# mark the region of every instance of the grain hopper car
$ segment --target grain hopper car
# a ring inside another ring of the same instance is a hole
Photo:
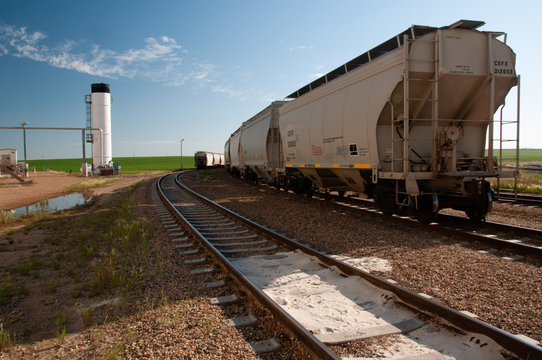
[[[515,67],[515,54],[506,44],[503,32],[485,32],[477,30],[484,22],[463,20],[444,27],[414,26],[289,95],[290,102],[275,102],[242,125],[226,143],[228,168],[250,180],[261,180],[302,193],[310,193],[315,187],[329,191],[353,191],[374,199],[385,214],[412,213],[422,222],[429,222],[442,207],[463,210],[473,220],[482,220],[491,209],[493,194],[487,178],[515,176],[514,172],[504,172],[496,162],[493,136],[494,114],[504,103],[506,95],[518,82]]]

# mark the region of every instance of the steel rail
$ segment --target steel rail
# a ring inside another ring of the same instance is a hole
[[[486,221],[481,224],[489,226],[497,230],[511,232],[518,235],[533,237],[537,237],[542,238],[542,230],[519,226],[488,221]],[[505,240],[500,241],[508,243],[508,248],[519,251],[525,251],[525,254],[530,255],[536,254],[535,255],[542,258],[542,248],[530,245],[526,245],[519,243],[523,247],[515,247],[515,243],[511,243]],[[445,219],[453,221],[457,221],[465,223],[469,221],[468,219],[459,216],[444,214],[439,214],[438,217],[439,218]],[[487,237],[483,235],[479,235],[477,236]],[[490,240],[491,238],[486,239]]]
[[[161,186],[162,181],[168,176],[175,176],[175,182],[182,188],[186,189],[177,179],[177,175],[165,175],[158,180],[157,185],[157,191],[163,202],[172,210],[176,217],[186,224],[191,232],[205,247],[227,270],[230,275],[244,288],[268,308],[286,327],[290,331],[299,339],[305,343],[310,351],[320,358],[325,359],[341,359],[337,355],[330,350],[326,345],[319,340],[296,320],[284,310],[242,273],[219,251],[191,224],[189,220],[182,215],[169,200],[163,192]],[[192,190],[188,190],[188,193],[193,194]]]
[[[347,275],[358,276],[378,287],[392,292],[406,304],[423,312],[429,312],[440,317],[446,321],[463,330],[481,334],[489,337],[502,347],[524,359],[535,360],[542,360],[542,347],[534,345],[501,329],[474,318],[406,289],[364,271],[332,258],[313,249],[261,225],[218,204],[189,188],[176,179],[177,184],[195,197],[228,215],[241,221],[278,240],[287,247],[299,249],[308,254],[316,257],[327,266],[335,266]]]
[[[389,221],[394,221],[399,224],[407,224],[410,226],[416,226],[421,229],[443,235],[460,237],[470,241],[475,241],[500,249],[506,249],[525,256],[532,256],[542,260],[542,247],[539,247],[519,242],[513,242],[502,239],[491,237],[478,233],[473,233],[465,230],[452,228],[441,226],[434,226],[420,223],[410,218],[405,218],[398,216],[388,217]],[[542,231],[535,229],[511,225],[492,222],[484,222],[483,224],[494,227],[497,230],[505,231],[528,236],[542,237]],[[438,224],[438,218],[452,221],[466,222],[470,220],[457,216],[444,214],[439,213],[435,221]],[[342,199],[345,201],[351,201],[367,203],[369,206],[375,203],[362,199]],[[363,211],[374,216],[383,216],[382,214],[357,208],[352,208],[359,211]],[[335,200],[336,204],[341,200]]]
[[[517,201],[513,192],[505,192],[503,190],[498,194],[498,198],[495,201],[506,204],[511,204],[509,203],[528,205],[538,206],[542,206],[542,196],[538,195],[524,194],[517,194]]]

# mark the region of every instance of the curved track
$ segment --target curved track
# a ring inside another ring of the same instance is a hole
[[[418,294],[398,286],[391,281],[385,280],[335,259],[253,222],[211,201],[187,188],[177,179],[173,183],[173,175],[162,177],[158,183],[158,193],[171,213],[185,224],[191,235],[200,242],[191,246],[182,245],[182,254],[198,256],[200,248],[209,254],[245,289],[273,312],[289,331],[306,344],[320,358],[338,358],[333,352],[293,318],[259,288],[232,263],[231,257],[259,254],[273,254],[284,249],[297,250],[314,257],[324,266],[337,268],[345,276],[356,276],[385,291],[393,293],[400,303],[406,304],[408,308],[418,309],[424,313],[439,318],[461,330],[485,335],[506,349],[514,353],[521,358],[542,359],[542,348],[533,345],[495,327],[433,301],[422,294]],[[197,264],[201,261],[201,257],[184,262]],[[182,187],[184,192],[182,198],[177,195]]]

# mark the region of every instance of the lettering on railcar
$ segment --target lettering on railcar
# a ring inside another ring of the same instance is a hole
[[[502,60],[496,60],[493,62],[494,68],[494,74],[503,75],[514,75],[514,69],[509,67],[508,61]]]
[[[320,146],[312,145],[311,147],[312,151],[312,155],[317,156],[321,156],[323,152],[322,147]]]
[[[457,64],[459,65],[455,65],[455,68],[450,70],[449,73],[452,74],[473,74],[473,72],[470,65],[461,65]]]
[[[326,143],[335,142],[335,140],[343,139],[343,136],[336,136],[338,137],[333,137],[325,138],[323,139],[323,143]]]

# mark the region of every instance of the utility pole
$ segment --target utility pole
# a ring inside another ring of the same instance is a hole
[[[27,155],[26,136],[26,126],[30,124],[26,122],[24,122],[20,125],[23,127],[23,131],[24,149],[24,178],[26,178],[28,177],[27,164]]]
[[[182,147],[184,139],[181,139],[180,141],[181,157],[181,170],[183,170],[183,154]]]

